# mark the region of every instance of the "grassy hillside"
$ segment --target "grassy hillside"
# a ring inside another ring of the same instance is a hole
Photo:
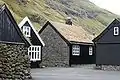
[[[91,34],[94,32],[96,34],[100,33],[110,21],[118,16],[110,12],[100,8],[95,5],[89,1],[87,0],[28,0],[27,4],[25,6],[23,3],[19,4],[16,0],[0,0],[0,2],[1,4],[6,3],[10,9],[15,18],[18,23],[26,16],[28,16],[35,26],[38,31],[41,25],[47,20],[56,21],[64,23],[65,22],[65,18],[69,16],[72,17],[73,21],[75,25],[80,25]]]

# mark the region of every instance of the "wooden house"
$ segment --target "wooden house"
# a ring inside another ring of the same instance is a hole
[[[48,66],[71,66],[71,64],[90,64],[94,63],[94,55],[92,51],[93,49],[92,43],[91,39],[90,41],[91,37],[82,27],[78,27],[74,25],[69,25],[61,23],[55,22],[50,22],[48,20],[39,32],[39,34],[43,40],[46,45],[43,48],[42,53],[42,57],[43,59],[41,65]]]
[[[93,40],[95,48],[96,62],[96,64],[101,65],[120,65],[120,48],[119,50],[120,44],[120,23],[119,19],[114,19],[107,27],[104,31]]]
[[[42,47],[45,45],[38,33],[35,29],[28,17],[26,17],[20,22],[19,26],[21,30],[27,39],[27,41],[28,39],[31,44],[28,48],[28,55],[30,56],[31,66],[32,67],[39,67],[39,65],[41,61],[41,59]]]
[[[7,80],[9,79],[13,80],[24,79],[24,80],[28,78],[30,78],[30,67],[29,65],[30,61],[28,57],[28,55],[26,55],[27,49],[27,48],[30,44],[29,41],[27,41],[19,28],[16,22],[11,13],[7,7],[6,5],[2,5],[4,6],[0,7],[0,78],[3,80],[3,79]]]

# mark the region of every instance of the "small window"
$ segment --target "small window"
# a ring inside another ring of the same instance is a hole
[[[73,45],[72,48],[72,55],[77,56],[81,55],[80,54],[80,46],[78,45]]]
[[[30,46],[28,49],[28,54],[30,58],[31,61],[34,61],[41,60],[41,46]]]
[[[89,48],[89,55],[93,55],[93,49],[91,45]]]
[[[114,35],[119,35],[119,27],[114,27]]]
[[[31,28],[28,26],[23,26],[23,33],[24,33],[26,37],[31,37]]]

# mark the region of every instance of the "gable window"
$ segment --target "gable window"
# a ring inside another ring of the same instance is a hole
[[[93,49],[91,45],[89,48],[89,55],[93,55]]]
[[[31,31],[31,28],[28,26],[23,26],[23,34],[27,37],[31,37],[31,33],[30,35]]]
[[[41,60],[41,46],[30,46],[28,49],[28,54],[30,58],[31,61],[34,61]]]
[[[81,55],[80,54],[80,46],[78,45],[73,45],[72,48],[72,55],[77,56]]]
[[[119,27],[114,27],[114,35],[119,35]]]

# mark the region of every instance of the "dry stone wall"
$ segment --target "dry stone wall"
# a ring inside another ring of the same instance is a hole
[[[18,45],[6,44],[0,44],[0,78],[3,80],[22,80],[29,79],[31,78],[30,71],[30,61],[27,54],[26,55],[27,51],[27,47],[26,49],[24,45],[20,45],[16,44]]]
[[[107,71],[120,71],[120,66],[116,65],[98,65],[94,68],[97,69]]]
[[[47,26],[44,30],[40,35],[45,44],[45,45],[42,49],[42,61],[40,65],[40,66],[53,67],[68,67],[69,65],[69,47],[63,39],[51,28],[53,27]]]

